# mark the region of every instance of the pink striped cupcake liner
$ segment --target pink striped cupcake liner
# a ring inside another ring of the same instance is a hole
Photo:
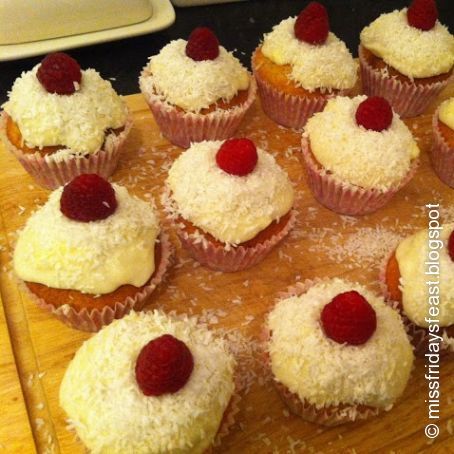
[[[107,306],[101,309],[83,309],[78,311],[71,307],[70,303],[57,307],[48,303],[34,294],[24,285],[27,292],[38,306],[50,312],[61,321],[72,328],[89,332],[97,332],[104,326],[109,324],[116,319],[120,319],[126,315],[132,310],[138,311],[142,309],[157,286],[163,279],[165,273],[171,263],[173,249],[168,236],[165,232],[161,231],[160,237],[161,251],[161,259],[153,277],[150,281],[144,288],[140,289],[134,297],[128,297],[123,301],[115,303],[114,307]]]
[[[260,262],[290,231],[293,227],[296,221],[296,212],[292,209],[289,220],[282,230],[268,239],[263,243],[250,247],[239,246],[228,249],[221,245],[214,244],[208,241],[203,235],[203,233],[189,234],[177,223],[177,233],[183,246],[187,249],[193,258],[203,265],[215,270],[226,272],[234,272],[244,270],[253,266]]]
[[[409,82],[405,82],[389,76],[384,71],[373,68],[366,60],[363,47],[360,44],[359,51],[359,58],[363,91],[367,96],[381,96],[388,100],[392,107],[402,118],[413,117],[421,114],[427,109],[429,105],[447,85],[451,78],[430,84],[419,85]]]
[[[430,152],[430,157],[432,166],[439,179],[452,188],[454,188],[454,148],[451,148],[441,133],[438,126],[439,119],[438,118],[439,110],[438,108],[433,117],[432,122],[433,140]]]
[[[111,133],[107,136],[102,149],[94,153],[82,156],[76,155],[67,155],[56,158],[51,154],[44,156],[37,152],[33,154],[24,152],[13,145],[9,140],[6,133],[6,123],[7,117],[5,111],[0,114],[0,138],[3,142],[8,150],[17,158],[23,167],[34,179],[41,186],[48,189],[55,189],[69,182],[77,176],[86,173],[95,173],[107,179],[112,175],[116,168],[123,148],[123,145],[130,132],[133,122],[131,113],[129,113],[122,133],[117,134]]]
[[[150,90],[150,80],[153,76],[144,68],[139,79],[139,83],[141,91],[163,135],[172,143],[183,148],[188,148],[192,142],[200,142],[206,140],[223,140],[233,136],[238,128],[247,111],[255,100],[257,87],[254,79],[251,76],[248,92],[248,97],[244,103],[227,110],[223,109],[218,109],[206,114],[201,114],[190,112],[184,112],[163,100],[157,95]]]
[[[320,167],[313,156],[310,147],[309,140],[303,137],[301,144],[309,186],[315,198],[324,206],[335,212],[346,215],[365,215],[376,211],[388,203],[396,193],[408,183],[413,177],[416,172],[419,163],[418,159],[414,159],[406,176],[399,183],[387,190],[371,189],[365,189],[347,182],[340,181],[332,174]]]

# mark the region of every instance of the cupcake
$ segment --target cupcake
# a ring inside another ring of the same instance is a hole
[[[422,230],[404,239],[390,255],[387,259],[381,274],[381,280],[385,295],[390,302],[397,302],[397,308],[401,314],[412,340],[417,356],[423,356],[429,349],[429,342],[437,345],[436,349],[444,354],[454,350],[454,224],[445,224],[441,230]],[[436,248],[438,258],[435,262],[432,257],[434,253]],[[431,249],[429,256],[429,244]]]
[[[362,215],[374,212],[385,205],[413,176],[418,164],[419,149],[410,131],[384,98],[374,97],[358,96],[354,98],[340,97],[329,100],[324,110],[316,114],[307,122],[302,138],[302,154],[308,177],[308,183],[316,199],[327,208],[339,213],[349,215]]]
[[[308,421],[330,426],[367,418],[385,410],[390,410],[404,390],[409,379],[414,359],[411,346],[399,315],[378,296],[362,285],[337,279],[300,283],[289,291],[277,304],[267,318],[266,327],[269,337],[267,345],[268,361],[279,394],[292,411]]]
[[[345,44],[330,31],[328,15],[324,6],[317,2],[310,2],[297,18],[293,17],[284,20],[265,36],[262,44],[257,48],[252,57],[252,69],[257,82],[263,110],[273,120],[283,126],[299,129],[303,127],[310,116],[315,112],[321,111],[330,97],[345,93],[353,88],[357,79],[357,65]]]
[[[113,173],[117,165],[123,144],[131,129],[132,120],[125,103],[115,92],[109,82],[105,80],[93,69],[82,70],[76,61],[64,53],[55,53],[48,56],[30,71],[23,73],[14,83],[7,102],[3,104],[3,111],[0,116],[0,137],[8,150],[14,154],[27,172],[42,186],[51,189],[63,185],[82,173],[96,173],[106,178]]]
[[[363,89],[368,96],[381,96],[387,99],[398,114],[402,117],[410,117],[422,114],[451,79],[454,62],[454,38],[445,27],[437,20],[438,16],[435,0],[414,0],[408,9],[396,10],[390,13],[380,15],[376,20],[362,30],[360,38],[359,56]]]
[[[140,88],[163,135],[174,144],[186,148],[193,142],[199,142],[205,140],[223,140],[233,135],[255,98],[256,84],[252,77],[233,54],[220,45],[216,36],[209,28],[200,27],[193,30],[187,41],[181,39],[172,41],[163,48],[158,55],[151,56],[139,79]]]
[[[205,327],[196,324],[195,319],[170,317],[159,311],[132,313],[106,327],[83,344],[67,368],[60,387],[60,402],[79,438],[92,453],[122,454],[128,452],[138,454],[162,454],[171,453],[192,454],[207,453],[228,430],[237,411],[234,378],[235,361],[224,340],[215,336]]]
[[[95,174],[84,174],[77,177],[65,186],[52,192],[47,202],[32,215],[19,235],[13,258],[14,270],[38,305],[50,311],[69,326],[86,331],[96,331],[116,318],[121,318],[132,309],[140,310],[161,280],[169,263],[170,245],[166,234],[160,230],[158,219],[151,205],[130,195],[125,188],[108,182]]]
[[[246,269],[258,263],[290,231],[295,219],[295,214],[292,208],[294,200],[294,190],[285,171],[279,167],[272,155],[255,147],[254,143],[248,139],[241,138],[222,141],[206,141],[194,144],[177,158],[170,169],[166,182],[167,190],[163,203],[168,214],[175,226],[182,243],[197,261],[213,269],[231,272]]]
[[[454,188],[454,98],[450,98],[442,103],[434,114],[432,127],[433,133],[433,143],[430,151],[430,155],[432,166],[435,172],[442,181],[450,187]]]

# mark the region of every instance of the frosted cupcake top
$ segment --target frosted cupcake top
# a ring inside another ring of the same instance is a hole
[[[298,86],[310,91],[317,89],[349,89],[355,85],[357,77],[357,65],[343,41],[330,32],[325,43],[321,45],[313,45],[297,39],[294,32],[296,17],[290,17],[277,24],[271,32],[265,35],[261,50],[264,55],[274,63],[278,65],[291,65],[290,79]]]
[[[43,284],[52,288],[77,290],[84,293],[103,294],[112,292],[122,285],[129,284],[139,287],[145,284],[155,270],[154,256],[156,239],[160,231],[157,217],[151,205],[128,194],[127,188],[112,184],[118,204],[114,213],[105,219],[91,222],[80,222],[69,219],[60,211],[60,200],[63,188],[53,191],[45,205],[37,210],[28,220],[24,228],[20,233],[14,253],[14,269],[19,278],[25,281]]]
[[[413,363],[413,353],[399,314],[384,303],[383,299],[377,296],[361,285],[336,278],[313,285],[306,293],[281,300],[268,316],[267,327],[272,333],[268,347],[273,374],[277,380],[302,399],[320,408],[342,404],[356,404],[388,409],[403,392],[409,378]],[[354,289],[365,297],[376,313],[376,330],[368,341],[361,345],[340,344],[327,337],[323,331],[320,321],[321,311],[335,296]]]
[[[430,318],[429,305],[428,281],[438,281],[438,275],[432,275],[426,274],[430,267],[424,263],[429,261],[429,234],[427,229],[418,232],[404,239],[398,246],[395,253],[401,277],[400,282],[400,287],[402,291],[402,304],[405,315],[418,326],[427,328],[429,324],[425,318]],[[444,245],[439,250],[439,294],[431,296],[440,302],[436,305],[439,310],[437,318],[440,326],[445,327],[454,325],[454,263],[448,252],[448,239],[454,228],[454,224],[445,224],[440,234],[440,244]]]
[[[357,124],[355,116],[358,105],[368,97],[358,96],[354,98],[338,97],[329,100],[323,111],[315,114],[309,119],[305,127],[304,137],[308,138],[312,152],[316,159],[326,171],[330,171],[334,177],[366,189],[371,188],[386,190],[396,185],[405,177],[409,170],[412,162],[419,154],[419,149],[410,131],[397,114],[393,113],[392,123],[387,129],[380,132],[369,130]]]
[[[168,173],[167,184],[171,192],[171,200],[167,204],[170,210],[222,242],[228,244],[236,245],[252,239],[274,221],[288,213],[293,206],[294,196],[293,188],[285,171],[279,167],[273,156],[262,150],[257,148],[258,160],[253,171],[245,176],[237,176],[226,173],[216,164],[216,155],[223,141],[204,141],[193,145],[176,159]]]
[[[72,95],[61,95],[54,93],[49,93],[41,84],[36,75],[39,64],[30,71],[25,72],[16,80],[9,95],[9,100],[1,106],[11,117],[18,126],[26,145],[30,147],[61,146],[73,153],[80,154],[94,153],[100,149],[105,139],[106,130],[119,128],[125,125],[128,113],[126,105],[122,99],[113,89],[109,81],[102,79],[98,72],[92,69],[83,70],[80,86]]]
[[[213,442],[234,389],[234,372],[235,362],[224,340],[215,336],[207,329],[196,324],[195,319],[175,319],[159,311],[144,313],[132,312],[125,317],[110,324],[84,343],[69,365],[60,386],[60,404],[68,415],[81,440],[94,454],[108,452],[112,454],[130,452],[147,454],[182,453],[203,453]],[[193,356],[194,367],[187,383],[176,393],[157,396],[145,396],[137,384],[134,365],[141,350],[150,340],[169,333],[186,344]]]
[[[157,95],[163,100],[186,111],[198,112],[209,107],[220,100],[228,102],[241,90],[247,90],[250,82],[250,76],[248,72],[234,55],[223,47],[219,45],[219,55],[213,60],[195,61],[186,55],[185,49],[188,41],[181,39],[170,41],[157,55],[151,57],[145,71],[151,74],[147,77],[141,77],[141,83],[146,90]]]
[[[449,32],[447,28],[438,21],[432,29],[425,31],[419,29],[408,24],[406,7],[401,11],[396,10],[390,13],[380,15],[376,20],[362,30],[360,37],[361,44],[375,55],[382,58],[384,62],[409,78],[423,78],[435,76],[446,73],[454,66],[454,37]]]
[[[446,100],[440,105],[438,113],[438,117],[440,121],[450,128],[454,130],[454,98],[449,98],[451,99]]]

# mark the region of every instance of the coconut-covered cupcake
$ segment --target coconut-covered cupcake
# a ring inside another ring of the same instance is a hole
[[[55,53],[48,56],[30,71],[23,73],[14,83],[7,102],[3,104],[3,111],[0,117],[0,137],[8,148],[18,159],[27,172],[41,185],[47,188],[54,189],[70,181],[75,177],[83,173],[95,173],[107,178],[114,172],[118,162],[122,146],[132,126],[132,119],[122,98],[116,94],[109,81],[104,80],[94,69],[81,70],[79,64],[65,53]]]
[[[243,138],[220,141],[207,141],[194,144],[177,158],[169,171],[167,182],[168,193],[163,202],[170,217],[176,226],[182,243],[196,260],[210,268],[226,271],[238,271],[256,265],[289,232],[294,222],[295,215],[292,209],[294,200],[294,190],[285,171],[279,167],[272,155],[256,147],[252,141]]]
[[[439,238],[434,239],[432,231],[430,237],[427,229],[418,232],[404,239],[390,255],[382,272],[381,279],[386,297],[392,302],[397,302],[399,310],[408,328],[417,355],[422,356],[427,352],[429,341],[438,344],[439,350],[443,352],[454,352],[454,224],[445,224],[441,230]],[[429,243],[439,251],[439,267],[430,264],[429,253]],[[433,326],[429,328],[431,324],[437,323],[438,329],[434,331]]]
[[[325,7],[317,2],[310,2],[297,18],[293,17],[284,20],[265,36],[263,42],[255,51],[252,58],[252,67],[258,86],[263,109],[268,116],[281,125],[298,129],[302,128],[310,116],[315,112],[322,110],[328,98],[353,89],[357,79],[357,65],[343,41],[329,31],[329,19]]]
[[[384,98],[374,97],[358,96],[354,98],[340,97],[329,100],[324,110],[313,115],[306,124],[302,140],[302,151],[310,187],[316,199],[328,208],[341,214],[360,215],[373,212],[384,206],[413,176],[418,164],[419,149],[410,131]]]
[[[454,60],[454,38],[445,26],[439,22],[435,0],[414,0],[409,8],[381,15],[361,32],[359,53],[363,90],[368,95],[381,96],[387,99],[398,114],[403,117],[409,117],[421,114],[447,84],[452,75]]]
[[[152,205],[129,194],[126,188],[108,182],[95,174],[82,174],[65,186],[52,192],[47,202],[32,215],[19,235],[14,254],[14,268],[17,275],[23,282],[35,301],[42,307],[49,310],[61,320],[72,327],[87,331],[96,331],[116,318],[122,317],[132,309],[140,310],[162,278],[169,263],[170,245],[166,234],[160,230],[159,222]]]
[[[268,345],[268,361],[278,392],[292,411],[309,421],[331,426],[372,416],[383,410],[389,410],[403,393],[411,373],[413,362],[412,348],[399,315],[378,296],[363,286],[336,278],[331,280],[301,283],[289,290],[285,297],[278,302],[267,318],[266,329],[269,334]]]
[[[454,188],[454,98],[450,98],[442,103],[434,114],[432,123],[433,137],[433,142],[430,152],[430,156],[433,169],[441,180],[450,187]]]
[[[223,339],[215,336],[207,328],[197,325],[194,319],[170,317],[158,311],[143,313],[133,313],[103,329],[84,343],[68,366],[60,387],[60,404],[67,414],[80,439],[92,453],[122,454],[129,451],[138,454],[164,454],[168,453],[195,454],[206,453],[228,430],[237,411],[234,378],[235,361]]]
[[[140,88],[163,135],[176,145],[187,148],[191,143],[206,140],[223,140],[233,135],[255,98],[256,84],[250,74],[233,54],[220,45],[214,33],[205,26],[194,29],[187,41],[181,39],[172,41],[163,48],[158,55],[152,56],[143,70],[139,79]]]

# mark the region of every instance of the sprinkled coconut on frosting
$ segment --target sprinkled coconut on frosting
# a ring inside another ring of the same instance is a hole
[[[361,32],[360,39],[362,45],[389,65],[409,78],[422,78],[435,76],[449,72],[454,64],[454,37],[449,32],[447,28],[438,21],[432,29],[425,31],[419,29],[408,24],[406,7],[405,9],[381,15]]]
[[[158,221],[153,208],[150,204],[129,195],[126,188],[113,184],[118,204],[115,213],[103,220],[91,222],[80,222],[69,219],[60,210],[60,200],[63,187],[51,193],[48,201],[29,218],[24,229],[20,233],[14,254],[14,266],[16,274],[24,281],[40,283],[52,288],[77,290],[85,293],[98,294],[110,293],[122,285],[129,284],[139,287],[145,284],[155,270],[154,256],[155,244],[159,231]]]
[[[325,43],[321,45],[313,45],[297,39],[294,33],[295,17],[290,17],[274,27],[272,31],[265,36],[261,51],[269,59],[277,65],[291,65],[292,69],[290,77],[295,84],[311,91],[319,88],[332,89],[349,89],[355,85],[357,77],[357,65],[343,41],[330,32]]]
[[[228,102],[241,90],[247,90],[250,82],[250,77],[248,72],[234,55],[223,47],[219,45],[219,56],[213,60],[195,61],[187,56],[185,52],[187,41],[180,39],[169,42],[157,55],[151,57],[146,69],[151,74],[142,78],[142,84],[147,91],[154,92],[164,100],[187,111],[196,112],[209,107],[220,100]]]
[[[439,120],[443,123],[450,128],[454,130],[454,98],[449,98],[451,99],[446,100],[440,105],[439,110]]]
[[[426,327],[430,326],[424,319],[429,317],[429,298],[427,281],[439,277],[426,274],[429,269],[425,262],[429,261],[428,257],[429,251],[429,237],[428,230],[424,229],[404,239],[398,246],[395,253],[401,277],[400,282],[400,287],[402,291],[402,304],[405,315],[418,326]],[[454,263],[448,254],[448,239],[454,228],[454,224],[445,224],[440,234],[440,239],[443,243],[443,247],[439,251],[439,259],[440,269],[439,284],[440,294],[435,297],[439,300],[439,315],[436,317],[442,327],[454,325]]]
[[[223,141],[204,141],[193,145],[176,159],[169,171],[167,182],[174,205],[171,209],[177,214],[222,242],[229,244],[238,244],[250,240],[274,221],[288,213],[293,206],[294,196],[293,188],[284,170],[279,167],[273,156],[258,148],[258,160],[255,169],[246,176],[230,175],[219,168],[216,162],[216,155]]]
[[[380,132],[366,129],[357,125],[355,115],[358,105],[368,97],[358,96],[354,98],[338,97],[329,100],[324,110],[313,115],[306,124],[304,135],[309,139],[312,152],[319,163],[336,178],[367,189],[372,188],[386,190],[399,183],[409,171],[412,161],[419,156],[419,149],[410,131],[400,118],[394,113],[391,125],[386,129]]]
[[[344,404],[362,404],[388,410],[403,392],[409,378],[413,363],[413,353],[399,314],[384,303],[383,299],[361,285],[336,278],[313,285],[305,294],[288,298],[279,302],[268,317],[267,326],[272,333],[269,345],[269,351],[272,371],[277,380],[302,399],[320,408],[326,406]],[[352,290],[357,290],[375,310],[377,321],[377,327],[371,338],[365,343],[357,346],[337,343],[325,335],[320,323],[321,310],[337,295]]]
[[[118,453],[133,452],[138,454],[189,453],[195,454],[202,453],[212,444],[234,390],[233,378],[235,362],[223,338],[215,337],[208,329],[197,325],[195,319],[180,319],[172,318],[159,311],[143,313],[132,312],[122,319],[113,322],[83,344],[68,367],[60,387],[60,404],[68,415],[80,438],[93,453]],[[185,343],[193,355],[194,368],[188,382],[178,392],[157,397],[145,397],[137,384],[134,370],[137,357],[143,346],[151,340],[165,334],[170,334]]]
[[[36,77],[38,65],[30,71],[25,72],[16,80],[9,95],[9,100],[2,106],[18,126],[26,145],[30,147],[41,147],[59,145],[67,148],[66,152],[81,153],[94,153],[100,149],[105,139],[106,130],[110,128],[115,129],[125,125],[128,112],[124,102],[113,89],[109,81],[104,80],[95,70],[89,69],[82,71],[82,77],[79,89],[70,95],[60,95],[47,92]]]

